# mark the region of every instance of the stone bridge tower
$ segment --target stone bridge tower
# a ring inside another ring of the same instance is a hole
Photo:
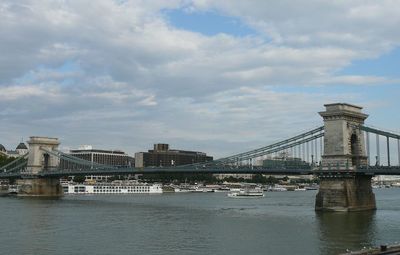
[[[365,144],[364,137],[358,126],[364,124],[364,120],[369,116],[361,112],[362,107],[346,104],[325,104],[326,111],[320,113],[324,120],[324,153],[322,162],[324,168],[345,169],[355,170],[357,166],[363,165],[367,165],[367,159],[365,151]]]
[[[363,134],[358,126],[363,124],[368,115],[361,112],[362,107],[343,103],[337,103],[333,104],[325,104],[326,111],[320,113],[324,120],[324,154],[322,158],[321,170],[319,171],[320,183],[320,188],[316,198],[315,210],[349,211],[376,209],[375,197],[372,191],[371,182],[371,176],[367,176],[357,173],[357,167],[367,165],[367,157],[365,151],[365,143]]]
[[[59,163],[59,158],[50,156],[46,151],[50,151],[57,150],[60,143],[57,138],[40,137],[32,136],[28,142],[29,146],[29,154],[27,168],[27,172],[30,174],[37,174],[43,170],[49,170],[53,169],[57,167]]]
[[[19,185],[19,189],[18,196],[45,196],[49,197],[60,196],[63,194],[59,179],[43,178],[40,177],[40,172],[55,169],[59,164],[59,158],[52,156],[45,151],[52,151],[58,149],[59,142],[57,138],[40,137],[34,136],[28,141],[29,147],[29,153],[28,157],[27,168],[21,180],[17,180],[17,184]]]

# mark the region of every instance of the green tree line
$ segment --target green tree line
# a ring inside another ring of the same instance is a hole
[[[3,155],[0,155],[0,167],[4,166],[5,165],[6,165],[16,159],[13,157],[7,157]]]

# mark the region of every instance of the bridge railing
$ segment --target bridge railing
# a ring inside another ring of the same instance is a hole
[[[219,165],[225,165],[230,164],[239,165],[243,162],[251,161],[254,159],[265,157],[276,153],[295,148],[301,145],[308,144],[321,138],[324,136],[324,127],[322,126],[317,128],[288,139],[263,147],[253,150],[227,157],[218,159],[212,161],[178,166],[176,167],[185,168],[192,165],[205,165],[212,167]],[[320,156],[322,153],[322,142],[320,142],[321,149]],[[315,147],[314,151],[317,151],[317,147],[315,142]],[[316,162],[316,152],[314,156]],[[309,153],[314,154],[313,151]],[[307,151],[308,154],[308,148]]]
[[[60,159],[61,160],[65,160],[79,166],[99,167],[107,167],[107,165],[102,164],[95,162],[85,160],[66,153],[62,152],[58,150],[54,150],[52,151],[42,148],[40,149],[51,155]]]
[[[247,157],[251,157],[251,155],[262,153],[268,150],[290,143],[314,134],[323,131],[324,127],[325,126],[321,126],[317,128],[295,136],[291,138],[283,140],[279,142],[266,146],[260,148],[237,154],[227,157],[215,160],[218,161],[228,161],[235,160],[238,158]]]
[[[368,165],[372,167],[376,167],[381,165],[392,166],[400,166],[400,135],[392,132],[379,129],[367,126],[361,125],[351,125],[352,128],[360,129],[364,132],[366,141],[365,146],[366,155],[368,160]],[[375,139],[370,139],[371,134],[375,135]],[[395,149],[393,147],[397,147],[397,154]],[[387,148],[382,149],[382,145]],[[385,141],[380,140],[383,137]],[[374,157],[371,156],[374,155]],[[397,157],[397,163],[396,159]]]
[[[17,158],[13,161],[5,165],[0,168],[0,173],[4,173],[2,174],[8,173],[12,173],[21,171],[26,168],[27,162],[28,153],[22,156]]]

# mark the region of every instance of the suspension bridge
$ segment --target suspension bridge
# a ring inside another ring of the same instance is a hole
[[[297,175],[306,175],[313,174],[320,177],[320,188],[316,202],[316,209],[326,210],[363,210],[375,208],[375,199],[371,187],[371,177],[375,175],[400,175],[400,135],[395,133],[364,125],[364,120],[369,116],[361,112],[362,107],[344,103],[326,104],[326,110],[319,113],[324,118],[324,125],[284,140],[259,148],[212,161],[171,167],[147,167],[143,168],[121,167],[100,164],[78,158],[58,150],[59,142],[57,138],[33,137],[28,141],[29,150],[27,154],[0,168],[0,178],[17,178],[25,189],[25,195],[59,195],[61,191],[58,180],[61,176],[80,175],[110,175],[143,174],[194,173],[225,173]],[[260,166],[257,162],[264,162]]]

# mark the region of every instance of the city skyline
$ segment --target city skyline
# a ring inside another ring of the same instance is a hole
[[[302,131],[322,125],[322,119],[318,114],[325,103],[344,102],[363,106],[366,113],[371,115],[365,123],[375,126],[388,128],[398,133],[400,129],[400,119],[395,117],[400,106],[399,97],[400,33],[398,29],[400,5],[392,1],[372,1],[332,3],[328,1],[275,2],[271,1],[232,1],[227,4],[223,1],[96,1],[96,6],[90,1],[63,2],[3,1],[0,5],[0,33],[4,39],[1,44],[0,93],[1,144],[12,149],[23,138],[36,135],[59,137],[63,150],[75,148],[82,144],[92,144],[95,148],[121,149],[131,155],[156,143],[169,143],[175,148],[204,151],[216,158],[255,148],[290,137]]]

